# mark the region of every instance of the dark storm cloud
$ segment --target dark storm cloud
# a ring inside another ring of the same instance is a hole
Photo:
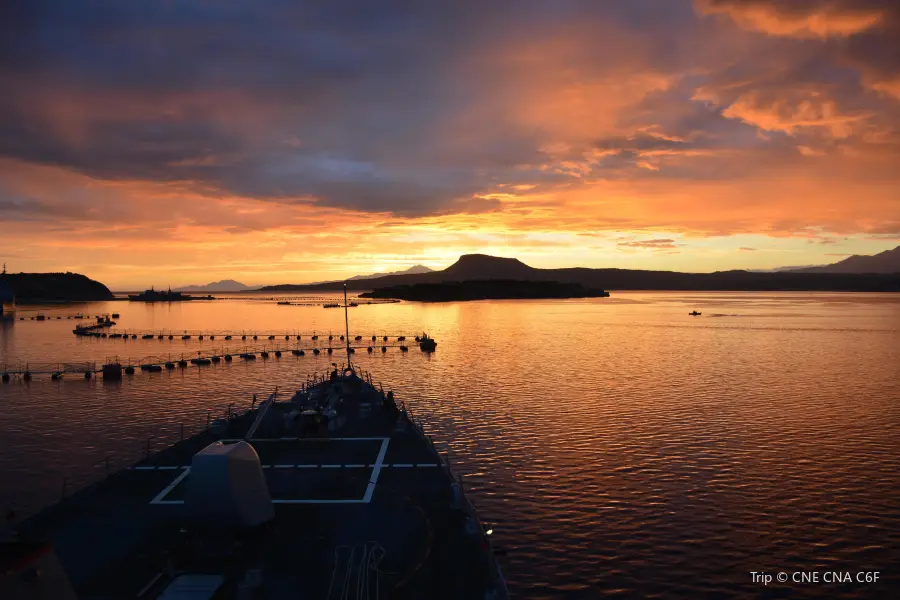
[[[193,181],[224,193],[316,199],[327,204],[365,210],[423,214],[443,209],[501,181],[515,181],[526,167],[543,161],[536,134],[497,120],[480,123],[471,140],[453,143],[454,119],[476,106],[491,89],[491,81],[477,71],[481,51],[485,57],[511,39],[536,38],[571,21],[598,19],[617,21],[624,27],[652,27],[691,22],[691,8],[651,2],[487,3],[468,1],[450,3],[270,0],[266,2],[181,2],[157,1],[73,3],[67,0],[11,0],[0,9],[0,82],[9,93],[0,98],[0,156],[75,169],[92,177],[116,180]],[[671,39],[651,50],[655,61],[671,60]],[[586,66],[604,51],[600,45],[579,58]]]

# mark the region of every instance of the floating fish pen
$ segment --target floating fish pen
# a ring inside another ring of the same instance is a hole
[[[0,376],[5,384],[15,377],[27,381],[38,375],[48,376],[53,380],[62,380],[66,374],[78,374],[89,380],[94,374],[100,374],[105,379],[120,379],[122,374],[133,375],[137,369],[149,373],[158,373],[164,370],[172,371],[177,367],[185,369],[189,365],[208,366],[232,362],[235,354],[244,361],[253,361],[259,358],[267,359],[273,357],[280,360],[286,353],[299,358],[310,354],[316,357],[326,353],[329,357],[337,350],[353,354],[365,347],[367,354],[373,354],[376,348],[375,344],[361,344],[362,335],[353,336],[355,343],[348,343],[343,346],[329,346],[321,348],[316,345],[318,335],[308,336],[309,343],[303,348],[299,343],[290,344],[290,340],[282,344],[272,343],[247,344],[237,352],[221,346],[207,348],[197,352],[198,356],[188,359],[182,354],[178,360],[170,355],[158,355],[120,361],[118,357],[107,358],[106,363],[99,370],[96,363],[0,363]],[[437,345],[434,339],[425,334],[418,336],[420,350],[432,353]],[[397,341],[393,343],[383,342],[380,346],[381,354],[386,354],[389,348],[396,348],[402,353],[408,353],[409,347],[405,342]],[[113,332],[106,339],[135,339],[138,335]],[[398,340],[407,336],[392,336]]]

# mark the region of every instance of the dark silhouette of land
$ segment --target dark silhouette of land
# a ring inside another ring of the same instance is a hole
[[[110,300],[114,297],[111,291],[103,284],[80,274],[67,272],[63,273],[6,273],[5,279],[19,303],[28,302],[53,302]]]
[[[799,273],[823,273],[846,274],[852,273],[863,274],[875,273],[888,274],[900,273],[900,245],[896,248],[873,255],[854,255],[831,265],[795,269],[790,272]]]
[[[576,283],[561,283],[553,281],[538,282],[534,281],[521,281],[505,279],[490,279],[486,280],[469,280],[457,282],[426,283],[379,288],[359,295],[363,298],[389,298],[427,302],[460,301],[492,299],[533,299],[606,297],[610,294],[602,290],[590,289]]]
[[[392,275],[365,280],[347,280],[347,290],[364,291],[395,286],[483,280],[549,281],[579,284],[589,289],[620,290],[731,291],[821,291],[900,292],[900,273],[882,274],[862,274],[783,272],[766,273],[738,270],[709,273],[685,273],[666,271],[576,268],[542,269],[533,268],[516,259],[474,254],[461,256],[458,261],[446,269],[429,273]],[[340,290],[345,282],[331,282],[316,284],[288,284],[262,287],[260,291],[303,291]]]

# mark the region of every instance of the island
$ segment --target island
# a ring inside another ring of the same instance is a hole
[[[578,284],[590,289],[619,290],[741,291],[801,291],[900,292],[900,266],[868,265],[860,268],[873,272],[835,273],[786,271],[778,272],[758,272],[738,270],[707,273],[690,273],[610,268],[567,267],[563,268],[534,268],[514,258],[475,254],[461,256],[457,262],[442,270],[418,273],[391,274],[375,278],[304,284],[282,284],[263,287],[262,292],[338,291],[344,288],[351,291],[363,291],[413,285],[496,279],[537,282],[553,282]],[[853,269],[860,266],[855,261]]]
[[[65,273],[3,273],[0,277],[0,288],[6,289],[6,295],[10,296],[12,300],[4,300],[5,303],[56,303],[113,300],[115,295],[104,285],[81,274],[67,272]]]
[[[541,282],[504,279],[488,279],[392,286],[381,288],[360,294],[359,298],[399,299],[426,302],[463,301],[492,299],[554,299],[608,297],[609,293],[603,290],[587,288],[577,283],[564,283],[552,281]]]

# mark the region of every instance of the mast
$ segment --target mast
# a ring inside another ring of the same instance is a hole
[[[347,296],[347,292],[346,281],[343,288],[344,294],[345,323],[345,338],[346,344],[347,364],[348,368],[351,368],[350,349],[349,326],[348,309]]]

